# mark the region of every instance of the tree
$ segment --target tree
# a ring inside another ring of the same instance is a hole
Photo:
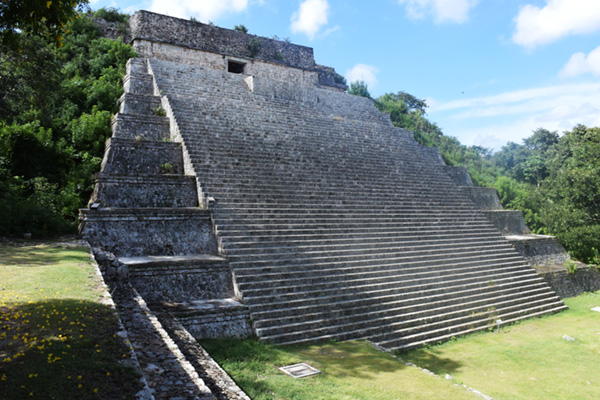
[[[17,46],[20,32],[34,35],[50,37],[60,44],[67,25],[78,16],[78,12],[86,11],[89,0],[30,0],[26,1],[20,0],[3,0],[0,4],[0,42],[2,46],[13,47]]]
[[[368,90],[367,84],[363,81],[356,81],[352,83],[351,82],[350,88],[347,93],[354,95],[368,98],[372,98]]]
[[[111,114],[115,112],[118,98],[122,92],[121,81],[127,60],[136,55],[130,47],[120,42],[101,37],[99,29],[93,22],[94,14],[90,13],[74,20],[65,30],[71,30],[64,36],[63,47],[56,47],[48,36],[15,31],[18,47],[7,47],[0,56],[0,235],[30,233],[37,235],[48,235],[73,231],[76,226],[78,209],[86,204],[93,188],[93,175],[98,172],[105,140],[110,134],[109,122]],[[126,17],[115,17],[111,11],[108,17],[121,19]]]

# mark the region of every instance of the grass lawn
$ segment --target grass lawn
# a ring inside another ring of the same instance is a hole
[[[441,375],[451,374],[455,383],[464,384],[498,400],[522,399],[531,400],[565,399],[590,400],[600,398],[600,313],[590,311],[592,307],[600,306],[600,292],[586,294],[566,301],[570,309],[559,314],[526,321],[519,324],[505,327],[499,333],[491,332],[469,335],[440,345],[398,354],[403,359]],[[363,342],[332,343],[324,345],[278,347],[249,340],[205,340],[201,343],[209,352],[253,399],[313,400],[318,399],[477,399],[474,395],[444,379],[429,375],[416,368],[407,367],[401,362]],[[294,380],[279,371],[277,367],[305,361],[322,371],[322,375]],[[563,340],[564,334],[576,338],[574,342]]]
[[[87,249],[58,243],[40,244],[21,241],[17,243],[0,243],[0,398],[5,399],[130,399],[141,389],[135,371],[118,363],[129,356],[127,347],[115,334],[118,330],[118,323],[114,311],[101,303],[101,280],[95,274]]]
[[[417,368],[405,366],[402,362],[364,342],[353,342],[333,343],[303,347],[289,346],[281,347],[263,344],[253,339],[244,340],[204,340],[200,343],[234,379],[253,400],[274,399],[336,400],[341,399],[355,400],[454,399],[458,400],[465,399],[476,400],[478,397],[444,379],[427,374]],[[278,370],[279,367],[304,361],[320,370],[322,374],[303,378],[295,379]]]
[[[402,358],[442,375],[449,373],[459,382],[467,384],[496,399],[508,400],[513,399],[578,399],[600,399],[600,313],[591,311],[592,307],[600,306],[600,292],[581,295],[564,301],[571,309],[559,314],[523,322],[517,325],[505,327],[500,333],[485,333],[472,335],[433,347],[400,354]],[[563,340],[564,334],[576,338],[574,342]]]

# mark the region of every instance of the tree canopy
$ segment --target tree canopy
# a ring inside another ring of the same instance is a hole
[[[92,21],[93,14],[77,14],[81,16],[66,26],[62,47],[56,47],[54,38],[25,31],[13,32],[20,46],[6,48],[0,55],[0,210],[0,235],[16,234],[28,232],[38,236],[73,231],[77,221],[77,210],[86,204],[92,191],[94,174],[99,170],[105,140],[110,134],[110,118],[117,110],[117,100],[122,92],[121,82],[127,59],[135,55],[130,46],[102,37],[98,28]]]
[[[46,36],[62,44],[62,38],[68,24],[78,17],[79,13],[86,10],[89,0],[30,0],[26,1],[22,0],[3,0],[0,4],[0,42],[3,46],[13,47],[18,46],[19,37],[21,33],[39,36]]]

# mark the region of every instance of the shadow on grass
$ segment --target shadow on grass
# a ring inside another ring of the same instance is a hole
[[[439,375],[443,375],[448,374],[452,375],[458,371],[465,364],[450,358],[439,357],[435,349],[421,348],[410,351],[410,360],[418,366],[425,367],[431,371]],[[402,358],[406,353],[398,353],[398,356]]]
[[[88,301],[61,299],[0,307],[0,391],[6,400],[27,398],[56,399],[132,399],[140,389],[139,377],[133,368],[128,367],[119,362],[129,356],[127,345],[115,335],[119,326],[114,310],[101,304]]]
[[[89,257],[87,251],[83,252],[73,252],[74,247],[66,245],[56,244],[32,246],[31,245],[17,246],[4,246],[0,247],[0,265],[4,265],[9,266],[14,265],[22,267],[30,266],[35,267],[68,262],[89,262]]]
[[[380,373],[393,373],[408,367],[404,363],[384,353],[365,342],[331,342],[318,345],[302,346],[295,345],[285,346],[278,346],[259,342],[256,338],[250,339],[208,339],[200,340],[200,344],[208,351],[211,356],[221,364],[232,370],[242,370],[255,376],[265,374],[270,369],[301,362],[312,363],[316,367],[337,375],[368,379]],[[439,358],[435,362],[448,371],[455,371],[461,367],[461,363],[453,360]],[[436,355],[428,353],[428,358]]]

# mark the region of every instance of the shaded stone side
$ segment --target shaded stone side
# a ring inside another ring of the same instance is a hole
[[[128,139],[121,139],[113,137],[107,141],[103,160],[101,168],[103,174],[114,175],[137,175],[139,174],[154,175],[166,172],[166,168],[170,169],[172,174],[183,174],[183,170],[184,166],[181,143],[146,141],[139,141]]]
[[[513,246],[530,264],[535,266],[552,265],[561,265],[565,262],[570,259],[569,255],[558,241],[553,236],[535,235],[528,235],[524,236],[508,236],[506,237]]]
[[[456,185],[461,186],[473,186],[473,183],[467,168],[463,167],[448,166],[444,166],[444,171],[452,180]]]
[[[179,322],[197,339],[210,338],[231,337],[242,338],[251,336],[253,332],[250,322],[250,316],[247,308],[236,301],[229,299],[213,300],[200,301],[187,304],[184,303],[174,307],[166,307],[166,310],[176,317]]]
[[[198,22],[176,18],[145,11],[138,11],[130,19],[131,36],[133,41],[142,40],[164,43],[187,48],[225,55],[258,59],[297,68],[313,70],[315,66],[313,50],[312,48],[286,42],[248,34],[232,30],[204,24]]]
[[[210,264],[206,263],[193,265],[137,266],[129,266],[129,272],[133,285],[148,303],[179,302],[185,302],[191,298],[196,299],[226,298],[234,296],[231,271],[226,263],[216,263]]]
[[[92,198],[92,203],[98,203],[103,207],[198,207],[198,200],[196,186],[196,180],[194,176],[175,175],[153,176],[119,176],[102,174],[97,180]]]
[[[591,267],[587,267],[583,268],[579,268],[575,273],[570,274],[565,271],[540,273],[544,279],[556,292],[559,297],[564,298],[577,296],[585,292],[592,292],[600,290],[600,272],[598,269]]]
[[[530,232],[524,221],[522,211],[518,210],[482,210],[482,211],[494,226],[504,235],[520,235],[529,234]]]
[[[176,209],[103,209],[87,211],[83,210],[80,214],[80,231],[93,247],[99,247],[120,256],[168,255],[203,254],[217,254],[217,245],[209,212],[201,209]]]
[[[498,197],[496,189],[494,188],[471,186],[463,186],[462,188],[464,192],[468,195],[476,206],[477,207],[482,210],[503,210],[502,206]]]

